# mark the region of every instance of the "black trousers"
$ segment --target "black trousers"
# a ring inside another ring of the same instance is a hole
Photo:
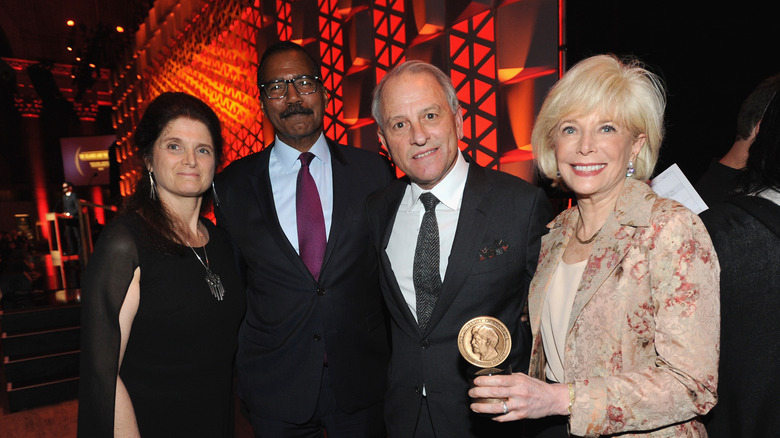
[[[354,437],[369,438],[384,438],[386,435],[383,416],[383,404],[380,402],[354,413],[345,413],[337,405],[330,378],[328,367],[326,365],[323,369],[323,375],[318,404],[313,418],[304,424],[295,424],[273,419],[265,418],[249,413],[249,417],[256,438],[325,438],[350,438]]]

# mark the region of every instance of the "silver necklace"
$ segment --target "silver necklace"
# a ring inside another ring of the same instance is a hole
[[[206,271],[206,275],[205,279],[213,296],[219,301],[222,301],[225,293],[220,277],[212,272],[210,269],[209,261],[205,243],[203,246],[205,258],[206,259],[205,263],[194,248],[190,245],[189,241],[185,240],[188,246],[193,252]],[[198,235],[203,243],[203,236],[198,230]]]

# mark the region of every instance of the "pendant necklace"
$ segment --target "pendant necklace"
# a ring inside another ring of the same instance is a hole
[[[219,301],[222,301],[225,293],[220,277],[216,274],[215,274],[210,270],[208,257],[205,243],[203,246],[205,258],[205,263],[194,248],[190,245],[189,241],[185,240],[188,246],[193,252],[206,271],[206,275],[205,279],[213,296]],[[203,243],[203,236],[198,230],[198,235]]]

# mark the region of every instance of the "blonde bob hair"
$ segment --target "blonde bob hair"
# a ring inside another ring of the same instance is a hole
[[[664,132],[663,122],[666,103],[666,95],[662,79],[645,68],[638,59],[621,59],[611,54],[593,56],[580,61],[551,88],[543,104],[533,129],[531,142],[537,165],[542,173],[556,184],[561,183],[555,156],[555,137],[561,121],[565,118],[584,116],[596,112],[629,130],[634,137],[644,133],[646,137],[645,143],[634,161],[635,172],[633,176],[640,180],[649,179],[657,162]]]

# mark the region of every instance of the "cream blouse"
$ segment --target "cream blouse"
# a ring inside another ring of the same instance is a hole
[[[564,351],[569,318],[578,286],[587,263],[587,259],[570,265],[560,260],[552,279],[544,301],[541,318],[541,333],[545,356],[547,360],[546,369],[546,377],[552,381],[564,382]]]

